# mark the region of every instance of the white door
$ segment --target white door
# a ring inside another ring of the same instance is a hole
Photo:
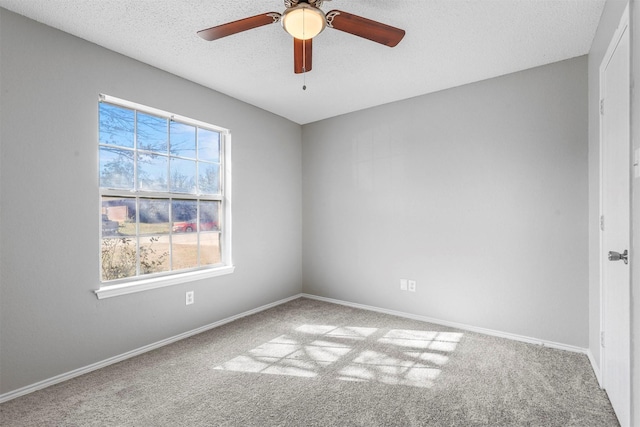
[[[603,329],[602,376],[603,384],[622,427],[630,426],[631,383],[630,364],[630,270],[625,258],[625,251],[630,248],[630,67],[628,16],[626,12],[601,66],[600,71],[602,93],[601,116],[601,133],[602,182],[601,205],[603,225],[601,233],[602,261],[602,325]]]

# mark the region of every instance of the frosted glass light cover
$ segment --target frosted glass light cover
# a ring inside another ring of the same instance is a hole
[[[292,36],[300,40],[305,40],[313,38],[321,32],[326,27],[326,20],[324,14],[319,9],[312,7],[305,3],[302,3],[297,6],[289,9],[285,11],[281,20],[283,28]]]

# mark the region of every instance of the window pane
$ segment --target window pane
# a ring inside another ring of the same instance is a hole
[[[173,222],[172,229],[174,233],[189,233],[197,230],[197,201],[193,200],[174,200],[172,203],[172,216]]]
[[[126,235],[135,236],[136,232],[135,224],[136,210],[136,203],[134,198],[110,197],[102,197],[101,201],[102,207],[102,236]]]
[[[219,230],[219,216],[220,202],[214,201],[215,202],[204,201],[200,203],[200,231],[204,231]]]
[[[225,138],[223,133],[205,124],[201,128],[189,119],[173,120],[171,113],[136,106],[132,103],[120,103],[117,99],[101,95],[99,106],[99,177],[101,205],[101,279],[105,282],[142,276],[178,272],[203,266],[218,266],[223,260],[222,247],[223,195]]]
[[[168,146],[168,142],[167,138],[168,134],[167,119],[162,118],[138,112],[137,115],[137,139],[138,149],[160,152],[160,153],[167,154]]]
[[[138,161],[137,165],[138,171],[138,189],[142,190],[157,191],[167,191],[168,187],[168,179],[167,175],[168,167],[168,157],[164,156],[149,154],[138,154]]]
[[[198,267],[198,233],[187,233],[185,234],[174,234],[172,238],[172,269],[175,270]]]
[[[122,237],[120,238],[106,238],[102,239],[101,254],[101,264],[102,266],[101,277],[103,281],[131,277],[136,275],[136,244],[134,239]]]
[[[171,184],[171,191],[185,193],[196,194],[196,162],[192,160],[187,160],[175,158],[172,157],[170,162]]]
[[[198,159],[202,161],[214,162],[219,163],[220,161],[220,133],[209,130],[198,128]]]
[[[140,268],[141,274],[148,274],[166,271],[168,271],[170,266],[169,249],[169,236],[165,235],[165,236],[140,237]]]
[[[119,107],[106,103],[99,103],[99,139],[101,144],[106,144],[115,145],[123,147],[133,148],[134,144],[134,111]]]
[[[169,200],[151,199],[140,199],[139,206],[140,211],[139,214],[139,230],[140,234],[168,234],[170,230],[169,211]]]
[[[170,125],[170,136],[171,154],[175,156],[187,157],[195,159],[196,155],[196,131],[195,127],[181,123],[172,121]]]
[[[221,262],[220,248],[220,233],[216,232],[207,232],[200,234],[200,259],[201,265],[210,265],[217,264]]]
[[[220,194],[220,168],[219,164],[215,164],[205,163],[199,162],[199,175],[198,180],[199,190],[201,194]]]
[[[101,147],[99,153],[100,181],[100,187],[107,188],[127,189],[128,190],[133,189],[134,172],[133,151],[117,149],[109,147]]]

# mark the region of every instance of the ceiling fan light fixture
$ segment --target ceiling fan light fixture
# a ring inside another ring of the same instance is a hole
[[[301,3],[296,6],[288,9],[283,14],[281,20],[283,28],[293,37],[300,40],[304,40],[311,39],[323,31],[326,26],[326,20],[325,16],[321,10],[306,3]]]

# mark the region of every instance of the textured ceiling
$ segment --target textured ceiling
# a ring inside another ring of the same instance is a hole
[[[329,28],[315,38],[313,44],[313,69],[304,76],[293,74],[293,41],[278,24],[268,25],[211,42],[203,41],[195,31],[266,12],[282,12],[285,8],[282,0],[0,0],[0,6],[259,107],[302,124],[394,101],[408,98],[574,57],[588,53],[605,0],[325,0],[322,10],[338,9],[407,30],[406,35],[397,47],[391,48]],[[301,90],[306,79],[307,90]]]

